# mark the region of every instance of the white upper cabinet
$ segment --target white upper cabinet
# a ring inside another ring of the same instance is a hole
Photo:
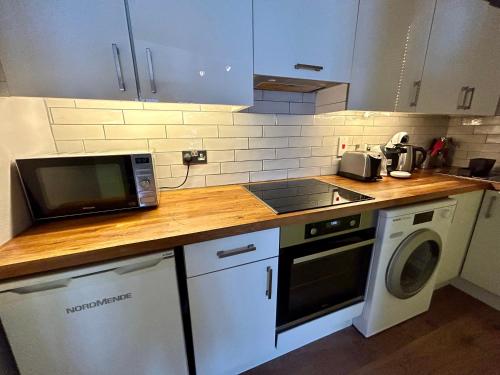
[[[38,96],[100,98],[132,100],[137,98],[137,93],[124,2],[120,0],[101,1],[97,0],[73,1],[38,0],[15,1],[9,0],[0,0],[0,56],[8,83],[10,94],[18,96]]]
[[[360,0],[359,12],[355,42],[351,84],[349,89],[348,104],[349,109],[411,112],[416,110],[417,97],[423,70],[427,44],[432,22],[435,0]]]
[[[351,69],[358,5],[358,0],[345,0],[339,1],[323,0],[254,0],[254,72],[259,75],[263,75],[345,82],[349,82],[351,77]]]
[[[137,62],[141,98],[171,102],[188,102],[230,104],[253,104],[252,23],[252,0],[129,0],[131,25]]]
[[[437,0],[435,12],[425,65],[419,102],[417,108],[418,112],[435,113],[493,115],[500,95],[500,9],[492,6],[486,1],[480,0]]]

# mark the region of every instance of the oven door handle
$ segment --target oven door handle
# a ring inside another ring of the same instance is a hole
[[[362,241],[332,249],[313,254],[293,259],[293,265],[313,260],[319,258],[332,255],[357,248],[362,247],[373,244],[375,240],[373,239]]]

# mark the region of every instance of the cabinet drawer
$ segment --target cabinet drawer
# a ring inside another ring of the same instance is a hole
[[[235,266],[268,258],[278,256],[279,252],[279,228],[272,229],[240,235],[188,245],[184,247],[185,258],[187,277],[191,277]]]

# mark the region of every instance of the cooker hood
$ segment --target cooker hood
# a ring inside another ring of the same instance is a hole
[[[334,86],[341,84],[337,82],[292,78],[272,76],[258,75],[254,75],[254,88],[260,90],[282,91],[307,93]]]

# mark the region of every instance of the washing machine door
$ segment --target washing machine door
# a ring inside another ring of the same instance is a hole
[[[423,289],[433,274],[438,264],[442,249],[442,242],[440,236],[435,232],[429,229],[421,229],[411,234],[401,242],[395,251],[389,263],[386,274],[386,286],[388,291],[397,298],[406,299],[416,295],[419,291]]]

